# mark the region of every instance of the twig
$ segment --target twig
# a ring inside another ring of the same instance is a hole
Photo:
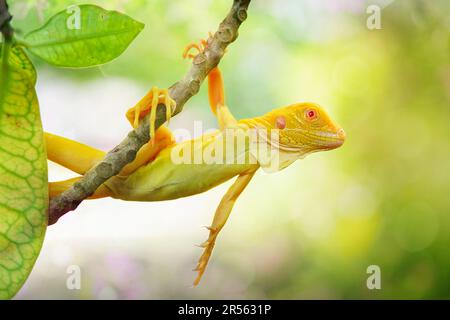
[[[72,187],[50,201],[49,214],[49,225],[56,223],[61,216],[70,211],[75,210],[82,201],[92,195],[101,184],[120,172],[123,167],[135,159],[137,152],[150,139],[149,132],[149,120],[148,115],[135,130],[131,131],[123,141],[106,155],[102,161],[89,171],[76,183]],[[218,30],[209,42],[206,50],[195,58],[191,67],[183,79],[172,85],[169,89],[170,96],[176,101],[177,106],[172,116],[181,112],[185,104],[193,95],[197,94],[203,81],[211,70],[218,65],[228,45],[237,39],[239,26],[247,17],[247,10],[251,0],[234,0],[232,8],[220,25]],[[165,104],[158,105],[155,128],[159,127],[166,121]]]

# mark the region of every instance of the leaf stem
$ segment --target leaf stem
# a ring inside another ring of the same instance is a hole
[[[7,72],[9,57],[9,52],[11,47],[11,43],[10,41],[6,41],[6,38],[2,46],[1,56],[2,58],[2,73],[4,74],[8,73]],[[2,78],[2,82],[3,84],[3,80]]]
[[[1,87],[4,88],[6,80],[7,71],[9,64],[9,53],[13,40],[13,30],[11,26],[10,27],[10,22],[12,18],[8,10],[8,5],[6,0],[0,0],[0,33],[2,34],[3,42],[1,53],[2,65],[1,67],[2,69],[0,80]],[[2,94],[3,90],[0,92],[0,96]]]
[[[13,38],[13,30],[10,24],[12,17],[9,12],[8,7],[6,0],[0,0],[0,31],[3,36],[4,41],[5,43],[12,42]]]

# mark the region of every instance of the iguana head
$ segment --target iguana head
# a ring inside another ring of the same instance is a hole
[[[346,135],[344,130],[332,120],[325,110],[315,103],[303,102],[275,109],[263,116],[251,119],[244,120],[242,121],[251,127],[264,128],[270,131],[277,128],[278,138],[277,147],[283,152],[296,154],[298,159],[310,153],[320,151],[331,150],[339,147],[344,143]]]

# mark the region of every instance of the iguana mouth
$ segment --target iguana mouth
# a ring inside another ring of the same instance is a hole
[[[345,130],[341,128],[335,133],[326,133],[327,138],[331,138],[327,141],[327,145],[329,150],[337,148],[343,145],[345,141],[346,135]]]
[[[259,137],[265,142],[271,146],[286,152],[294,153],[305,152],[312,152],[320,150],[331,150],[342,146],[345,141],[346,135],[345,131],[341,128],[334,132],[329,131],[313,132],[298,128],[296,129],[283,129],[283,131],[291,130],[300,132],[302,134],[304,141],[300,143],[299,142],[288,145],[280,143],[280,139],[273,139],[272,135],[268,139],[267,131],[261,130],[257,130]]]

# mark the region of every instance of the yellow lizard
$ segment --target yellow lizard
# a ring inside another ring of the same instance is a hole
[[[216,67],[208,74],[209,99],[212,110],[217,118],[220,130],[194,139],[176,143],[168,128],[162,126],[154,132],[154,120],[158,103],[164,103],[168,107],[168,118],[175,104],[168,94],[168,90],[160,90],[155,87],[134,107],[125,114],[132,125],[137,126],[144,115],[150,112],[151,141],[140,149],[135,160],[124,168],[120,174],[110,179],[101,186],[91,198],[109,197],[132,201],[160,201],[174,199],[202,193],[236,176],[237,178],[222,199],[216,211],[210,228],[208,240],[201,245],[204,251],[195,270],[199,273],[193,284],[198,284],[206,268],[218,235],[226,223],[235,202],[259,168],[271,171],[276,171],[286,167],[296,160],[314,152],[334,149],[342,145],[345,139],[345,131],[335,123],[321,107],[313,103],[298,103],[275,109],[262,116],[248,119],[236,120],[225,103],[222,76]],[[104,152],[65,138],[45,133],[48,159],[82,175],[105,156]],[[54,197],[68,188],[80,178],[66,180],[49,184],[50,197]],[[190,45],[186,49],[183,57],[195,58],[189,51],[192,47],[203,51],[208,42],[204,41],[199,45]],[[232,140],[231,154],[222,146],[226,146]],[[265,146],[270,150],[269,155],[261,151]],[[201,162],[189,161],[200,155]],[[241,141],[241,146],[235,147],[236,141]]]

